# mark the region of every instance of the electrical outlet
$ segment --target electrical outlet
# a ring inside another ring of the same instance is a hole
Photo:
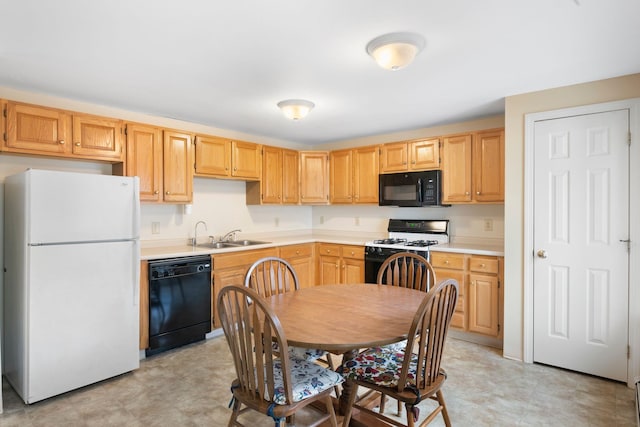
[[[152,234],[160,234],[160,223],[158,222],[152,222]]]
[[[279,225],[280,219],[277,217],[274,219],[275,227],[279,227]]]
[[[356,226],[360,226],[360,219],[359,217],[355,217],[354,220],[354,225]]]
[[[484,231],[491,232],[489,231],[493,231],[493,219],[484,219]]]

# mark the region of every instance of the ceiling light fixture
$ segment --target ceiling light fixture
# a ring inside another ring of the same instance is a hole
[[[425,47],[425,39],[420,35],[413,33],[400,32],[382,35],[370,41],[367,45],[366,49],[368,54],[372,56],[378,64],[383,68],[394,71],[404,68],[412,62],[417,54]]]
[[[277,105],[281,110],[286,117],[293,120],[299,120],[307,116],[308,113],[314,108],[315,104],[309,101],[300,99],[291,99],[287,100],[284,100],[278,103]]]

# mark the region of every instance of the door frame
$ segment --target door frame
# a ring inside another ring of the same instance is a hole
[[[546,120],[625,109],[629,110],[629,124],[631,133],[629,178],[630,182],[629,189],[630,195],[640,195],[640,98],[581,106],[534,113],[525,115],[524,142],[524,217],[523,302],[523,350],[524,362],[533,364],[533,326],[534,312],[533,307],[534,219],[533,181],[534,165],[534,131],[536,122]],[[633,388],[636,381],[640,379],[640,304],[632,304],[631,301],[640,301],[640,223],[633,218],[640,218],[640,197],[630,197],[629,206],[629,237],[631,241],[631,248],[629,260],[628,334],[628,342],[630,353],[627,363],[627,385]]]

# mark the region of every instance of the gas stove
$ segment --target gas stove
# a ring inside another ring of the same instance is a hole
[[[418,254],[430,260],[429,247],[449,242],[448,226],[449,220],[406,220],[390,219],[388,226],[389,238],[370,241],[365,244],[365,283],[376,283],[378,270],[384,261],[393,254],[406,251]]]
[[[390,219],[388,224],[389,238],[371,241],[366,243],[366,248],[382,248],[412,250],[414,251],[425,250],[430,246],[449,242],[448,227],[449,220],[406,220]]]

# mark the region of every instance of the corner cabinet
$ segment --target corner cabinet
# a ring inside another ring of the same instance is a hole
[[[412,171],[436,169],[440,168],[440,138],[429,138],[402,142],[383,144],[380,151],[380,173],[388,173]]]
[[[252,180],[260,180],[261,164],[260,145],[254,143],[234,140],[213,136],[197,135],[195,139],[195,175],[205,177],[234,178]]]
[[[369,146],[354,149],[331,151],[330,156],[330,204],[378,204],[378,198],[379,146]]]
[[[268,146],[262,146],[262,176],[260,181],[249,181],[246,185],[246,204],[290,204],[294,205],[299,203],[299,156],[297,151]]]
[[[504,132],[502,128],[466,134],[447,136],[443,138],[443,203],[504,203]]]
[[[122,140],[123,134],[123,125],[121,120],[20,103],[9,101],[4,104],[3,112],[6,122],[6,129],[3,133],[3,140],[2,151],[17,153],[103,161],[115,163],[124,161],[125,157]]]
[[[300,154],[300,204],[329,204],[329,153],[324,151],[320,152],[316,151],[302,151]]]

